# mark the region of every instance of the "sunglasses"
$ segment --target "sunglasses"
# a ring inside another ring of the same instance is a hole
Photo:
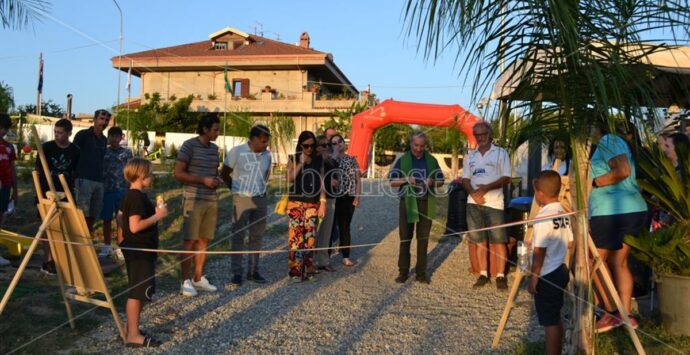
[[[319,144],[318,147],[326,148],[331,146],[331,143],[322,143],[324,144]]]
[[[316,147],[316,144],[302,144],[301,146],[305,149],[312,149]]]

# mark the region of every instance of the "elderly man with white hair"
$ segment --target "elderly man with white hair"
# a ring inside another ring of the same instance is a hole
[[[473,134],[477,142],[477,148],[471,151],[465,156],[462,177],[463,185],[469,195],[467,209],[467,223],[470,230],[494,226],[504,223],[504,203],[503,186],[510,183],[511,169],[509,156],[506,150],[492,144],[492,128],[487,122],[477,122],[473,128]],[[496,276],[496,287],[500,290],[507,289],[507,279],[503,273],[507,257],[507,251],[506,244],[508,240],[505,228],[497,228],[492,230],[468,233],[469,242],[476,244],[476,255],[480,268],[480,275],[472,288],[479,288],[490,282],[487,263],[488,247],[487,242],[494,245],[496,251],[499,271]]]

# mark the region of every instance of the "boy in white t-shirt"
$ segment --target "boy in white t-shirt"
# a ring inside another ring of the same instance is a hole
[[[540,325],[545,327],[545,349],[547,354],[561,354],[563,331],[563,326],[561,318],[561,309],[563,305],[564,289],[569,281],[569,271],[564,263],[568,248],[573,239],[569,216],[561,216],[534,223],[534,231],[532,243],[532,257],[531,278],[528,290],[534,295],[536,311]],[[553,171],[543,171],[534,182],[536,200],[542,207],[536,217],[550,216],[566,212],[560,203],[558,197],[561,186],[561,180],[559,174]]]

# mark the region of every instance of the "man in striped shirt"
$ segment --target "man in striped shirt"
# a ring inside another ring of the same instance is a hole
[[[208,281],[203,274],[203,270],[206,258],[206,251],[210,240],[214,238],[217,220],[217,210],[218,196],[216,190],[221,181],[218,175],[219,157],[217,145],[213,143],[219,135],[219,120],[216,115],[210,114],[201,118],[197,128],[198,137],[192,138],[184,142],[179,150],[174,172],[175,178],[183,184],[183,210],[185,239],[183,245],[185,250],[203,252],[191,255],[182,255],[181,272],[182,281],[181,292],[182,296],[196,296],[198,291],[214,292],[218,289]],[[194,263],[193,276],[190,278],[192,263]]]

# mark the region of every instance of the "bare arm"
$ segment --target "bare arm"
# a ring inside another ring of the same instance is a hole
[[[545,260],[546,248],[535,247],[533,253],[533,257],[531,269],[531,277],[530,284],[528,290],[530,293],[535,294],[537,293],[536,288],[544,261]]]
[[[614,157],[609,160],[608,164],[611,169],[608,173],[594,178],[596,186],[600,187],[609,185],[613,185],[618,183],[630,176],[631,172],[631,167],[626,155],[622,154]]]
[[[358,168],[355,174],[355,197],[353,201],[353,204],[355,207],[359,206],[360,202],[361,190],[362,190],[361,185],[361,174],[359,170]]]
[[[391,187],[399,187],[404,185],[409,184],[414,186],[416,182],[414,178],[412,177],[409,177],[405,178],[399,178],[391,179],[390,181]]]
[[[511,182],[511,178],[506,176],[504,176],[491,183],[478,186],[477,192],[481,191],[481,192],[485,193],[492,190],[501,188],[505,185],[509,184]]]
[[[220,175],[221,178],[229,188],[231,188],[232,180],[231,176],[233,171],[233,169],[224,164],[223,164]]]
[[[176,180],[185,184],[202,184],[214,190],[218,185],[218,181],[216,177],[200,176],[196,176],[188,173],[187,170],[188,163],[184,162],[180,160],[176,160],[174,168],[174,176]]]
[[[118,227],[117,230],[117,240],[118,244],[120,244],[124,241],[123,228],[123,215],[122,211],[118,211],[117,215],[116,216],[116,222]]]
[[[463,187],[468,194],[470,194],[474,192],[474,188],[473,190],[471,183],[471,180],[463,177],[462,182]]]
[[[131,233],[135,234],[141,231],[151,227],[164,218],[168,213],[167,208],[164,204],[162,207],[157,207],[156,211],[153,215],[146,219],[142,219],[141,215],[135,215],[129,216],[129,228]]]
[[[302,162],[297,162],[296,164],[292,164],[294,159],[290,159],[287,166],[288,172],[288,178],[287,176],[288,182],[294,182],[297,176],[303,167],[303,166]]]

